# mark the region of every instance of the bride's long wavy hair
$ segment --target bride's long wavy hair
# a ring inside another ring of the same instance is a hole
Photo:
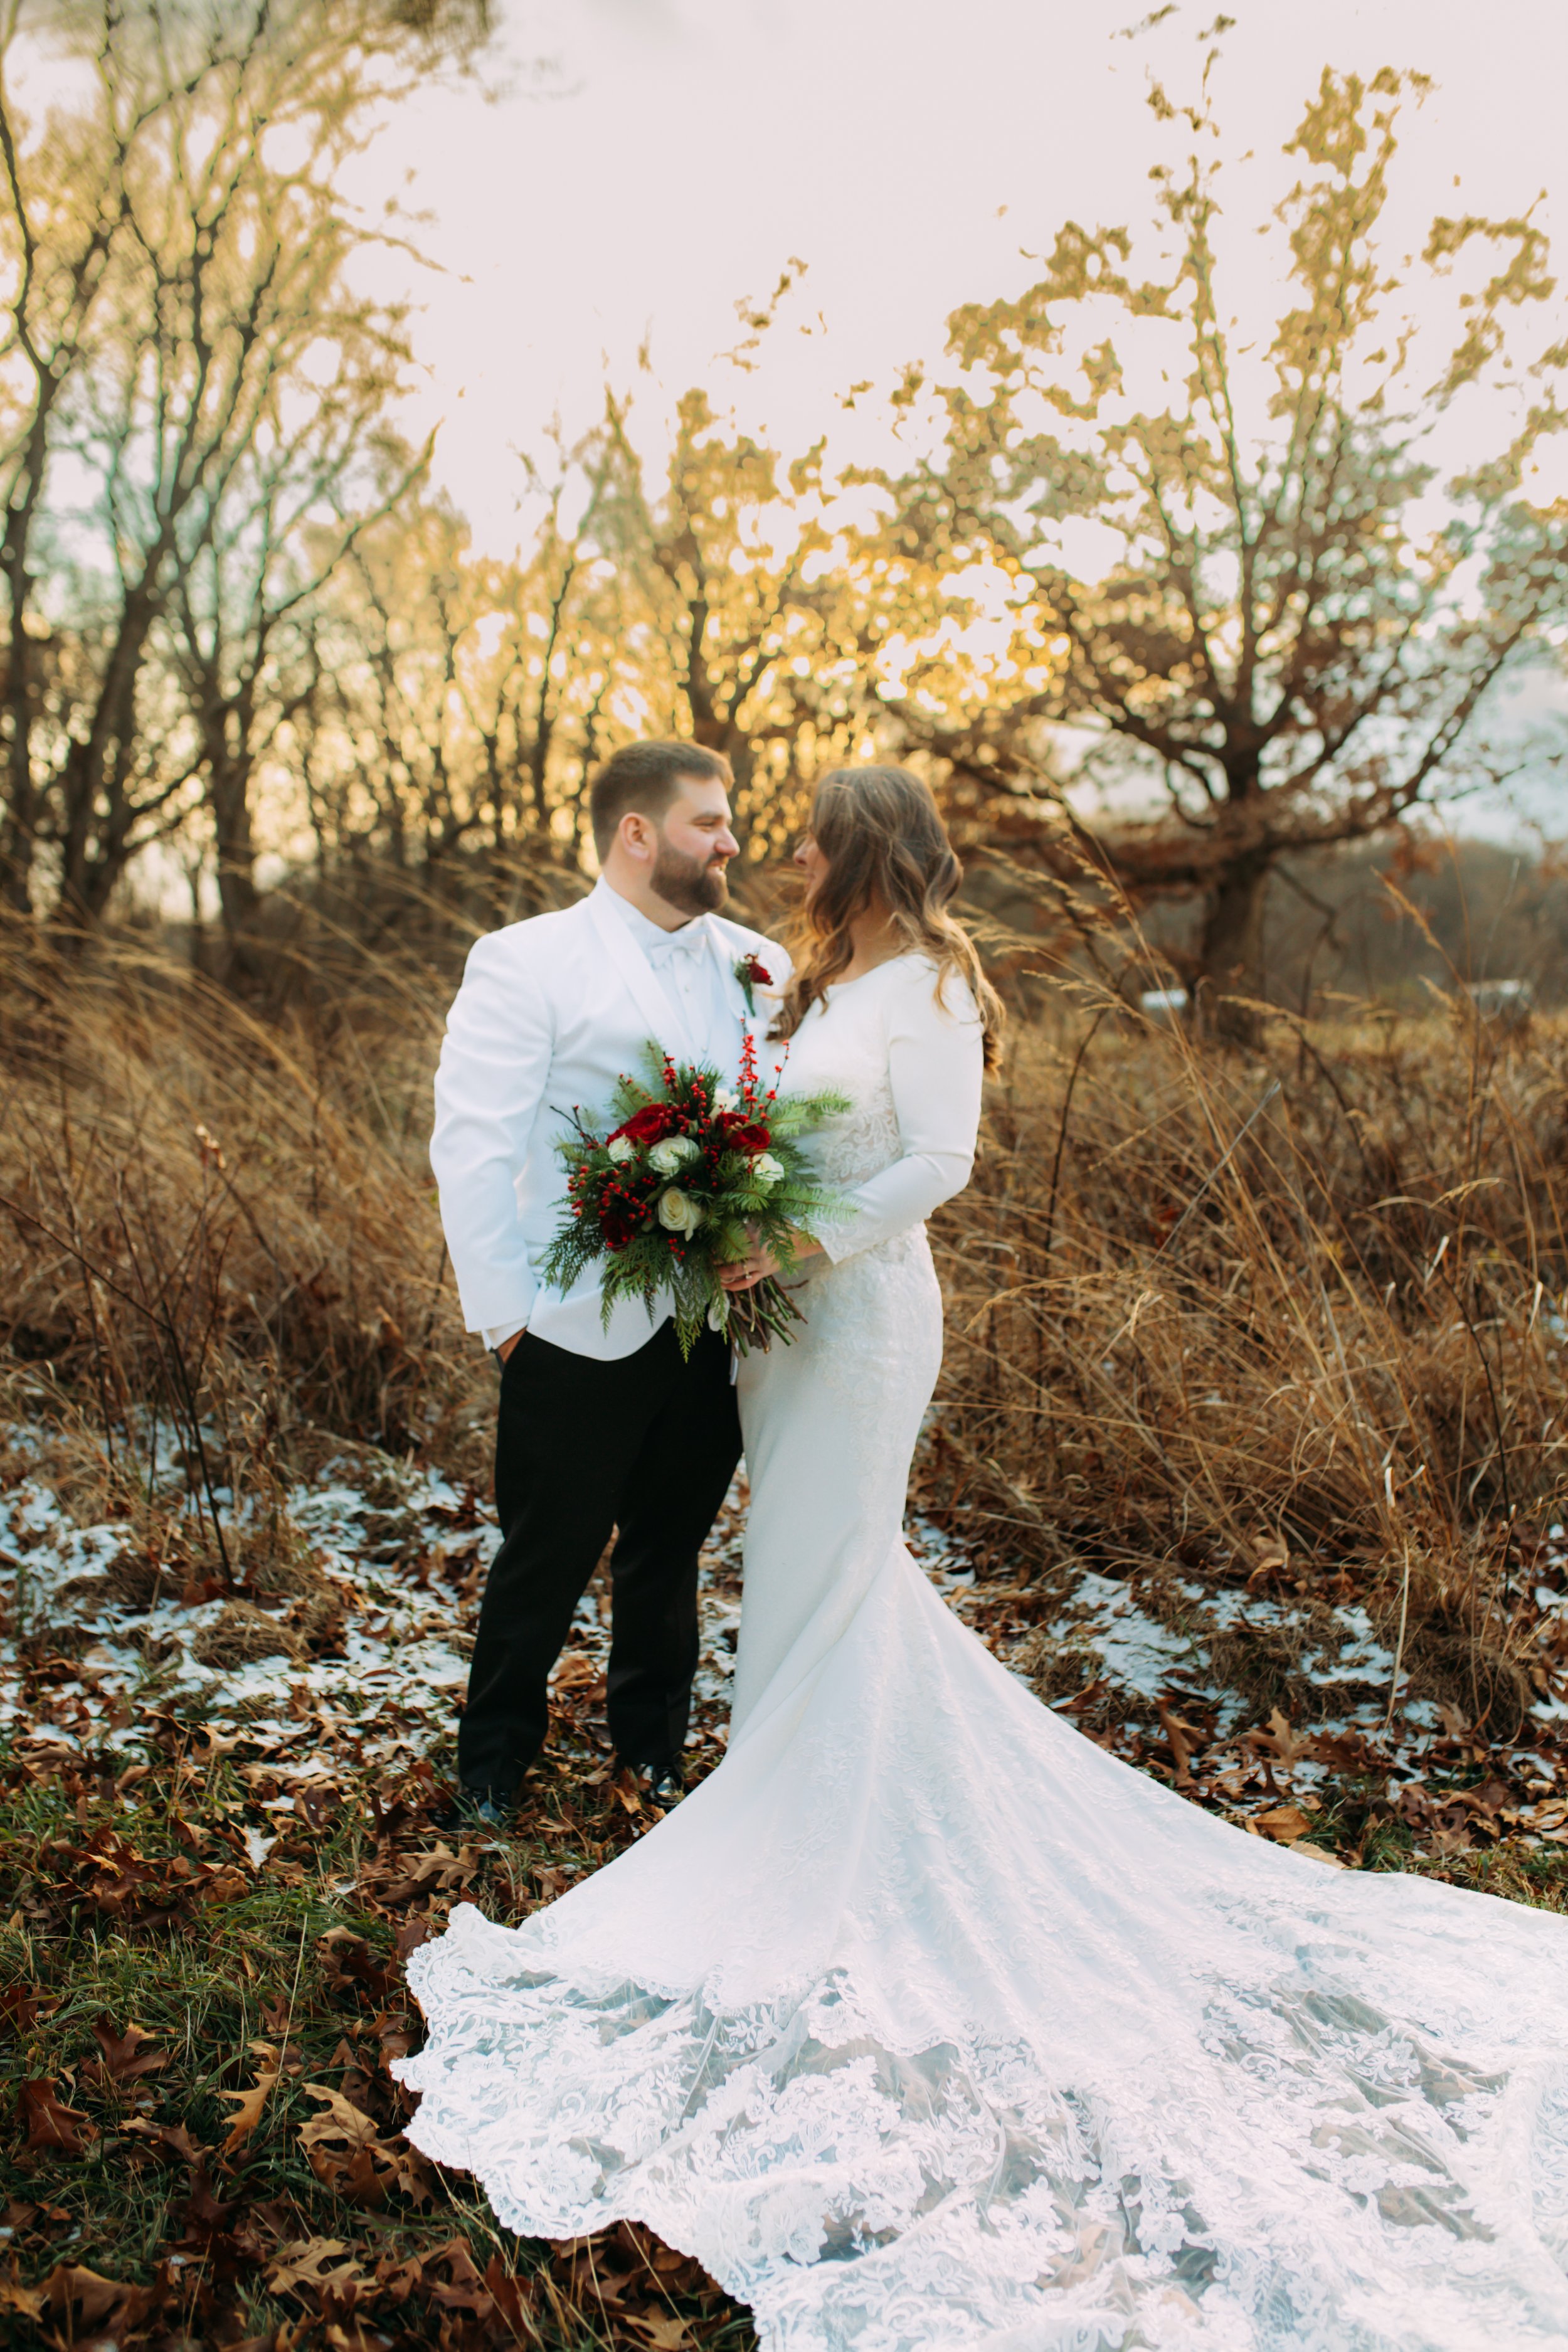
[[[984,1025],[985,1066],[994,1069],[999,1059],[1005,1014],[965,929],[947,910],[963,875],[931,790],[919,777],[899,766],[869,766],[833,770],[820,780],[808,827],[829,868],[803,905],[792,943],[795,964],[773,1034],[786,1040],[854,958],[851,925],[876,902],[884,906],[900,941],[898,951],[928,955],[937,967],[939,991],[949,971],[959,974],[974,995]]]

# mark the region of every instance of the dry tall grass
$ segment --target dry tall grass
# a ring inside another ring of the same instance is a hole
[[[216,1570],[231,1569],[219,1493],[264,1500],[324,1431],[404,1449],[484,1453],[479,1425],[485,1369],[461,1329],[426,1160],[429,1077],[445,1006],[440,986],[388,992],[381,968],[347,969],[303,1011],[266,1020],[177,963],[125,940],[65,954],[14,933],[0,953],[0,1339],[16,1388],[95,1431],[119,1507],[133,1507],[153,1447],[180,1451]]]
[[[1485,1717],[1525,1696],[1527,1664],[1512,1613],[1538,1529],[1565,1515],[1568,1023],[1549,1018],[1513,1036],[1432,1018],[1309,1029],[1276,1020],[1264,1051],[1224,1057],[1068,996],[1017,1034],[974,1185],[939,1226],[952,1316],[934,1498],[1009,1572],[1162,1569],[1365,1600],[1420,1688]],[[0,972],[0,1337],[16,1382],[99,1434],[99,1454],[130,1509],[158,1430],[182,1450],[215,1572],[241,1581],[219,1536],[230,1495],[266,1500],[326,1432],[424,1453],[481,1477],[488,1450],[489,1370],[461,1328],[425,1157],[429,1076],[449,981],[348,962],[305,1012],[266,1020],[148,949],[125,944],[68,957],[14,936]]]
[[[1185,1572],[1366,1601],[1421,1693],[1455,1701],[1505,1737],[1528,1688],[1513,1610],[1540,1528],[1564,1514],[1568,1334],[1563,1322],[1568,1026],[1558,1018],[1510,1036],[1442,1016],[1314,1029],[1278,1019],[1258,1054],[1222,1057],[1089,1003],[1021,1036],[990,1117],[988,1145],[974,1186],[943,1220],[950,1311],[943,1487],[1000,1565]]]

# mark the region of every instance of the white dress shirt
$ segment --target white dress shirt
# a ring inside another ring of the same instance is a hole
[[[705,914],[671,931],[658,926],[617,892],[608,891],[609,905],[624,922],[677,1005],[699,1058],[730,1078],[737,1072],[743,1034],[721,948]]]

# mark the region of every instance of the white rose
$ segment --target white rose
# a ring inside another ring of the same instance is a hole
[[[665,1139],[653,1146],[648,1154],[649,1163],[657,1172],[668,1176],[676,1174],[685,1161],[696,1156],[699,1147],[689,1137],[675,1136]]]
[[[607,1146],[608,1155],[612,1161],[621,1165],[636,1157],[636,1146],[628,1137],[617,1136]]]
[[[739,1095],[735,1089],[728,1086],[720,1086],[714,1093],[713,1107],[716,1111],[721,1113],[732,1111],[739,1107]]]
[[[752,1162],[751,1172],[753,1180],[762,1184],[770,1186],[783,1177],[785,1171],[782,1162],[770,1152],[763,1152]]]
[[[658,1214],[660,1223],[668,1231],[678,1234],[689,1234],[700,1223],[704,1213],[700,1203],[677,1187],[671,1185],[661,1193],[658,1204]]]

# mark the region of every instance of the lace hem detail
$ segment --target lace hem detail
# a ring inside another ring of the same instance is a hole
[[[523,2234],[565,2239],[633,2217],[697,2260],[752,2310],[768,2352],[931,2352],[982,2343],[1026,2352],[1415,2352],[1559,2342],[1568,2331],[1568,2285],[1553,2255],[1568,2212],[1568,2066],[1554,2059],[1506,2078],[1458,2063],[1367,2004],[1285,1978],[1269,1990],[1210,1986],[1199,2043],[1138,2067],[1056,2064],[1031,2042],[973,2032],[911,2052],[840,1969],[805,1990],[737,2011],[710,2007],[701,1992],[553,1977],[528,1966],[543,1954],[462,1906],[444,1938],[412,1956],[409,1979],[431,2022],[431,2045],[394,2070],[424,2097],[408,2136],[434,2159],[478,2174],[500,2221]]]

